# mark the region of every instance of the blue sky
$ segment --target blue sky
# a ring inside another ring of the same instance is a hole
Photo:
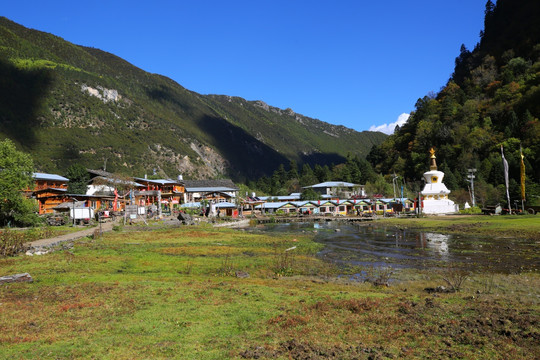
[[[27,27],[52,33],[76,44],[94,47],[110,52],[149,72],[166,75],[188,89],[203,94],[222,94],[242,97],[248,100],[261,100],[272,106],[291,109],[301,114],[360,131],[405,119],[418,99],[431,91],[438,92],[451,74],[462,43],[472,50],[479,39],[479,33],[483,28],[483,16],[486,0],[451,0],[323,1],[319,0],[225,1],[123,1],[35,1],[19,0],[2,3],[0,14]]]

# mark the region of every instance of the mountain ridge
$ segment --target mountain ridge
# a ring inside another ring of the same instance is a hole
[[[37,30],[28,29],[5,18],[0,18],[0,70],[4,78],[0,91],[5,97],[0,103],[0,136],[12,138],[23,150],[30,152],[40,170],[62,173],[70,165],[78,162],[86,166],[96,168],[106,163],[110,170],[139,175],[153,171],[172,177],[181,173],[185,176],[196,178],[228,176],[241,181],[269,174],[281,164],[287,164],[292,160],[302,163],[318,163],[329,164],[342,161],[348,153],[365,157],[373,145],[380,143],[386,137],[383,133],[360,132],[297,114],[290,109],[280,109],[266,104],[260,100],[251,101],[226,95],[203,95],[187,89],[164,75],[152,74],[111,53],[94,48],[72,44],[55,35]]]

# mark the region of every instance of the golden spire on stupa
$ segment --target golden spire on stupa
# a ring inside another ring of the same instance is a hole
[[[430,170],[437,170],[437,167],[435,153],[435,149],[432,147],[430,150],[431,157],[430,158]]]

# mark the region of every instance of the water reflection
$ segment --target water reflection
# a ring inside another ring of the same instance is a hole
[[[448,243],[450,239],[450,235],[447,235],[435,233],[421,233],[421,238],[422,236],[427,244],[427,246],[433,249],[443,256],[448,256]]]
[[[316,241],[323,243],[326,247],[318,255],[330,261],[346,265],[389,266],[396,268],[433,268],[446,266],[450,263],[459,263],[474,271],[517,272],[525,270],[535,270],[539,269],[538,245],[533,242],[520,239],[496,239],[472,236],[449,235],[431,232],[425,232],[396,227],[387,227],[375,225],[356,225],[355,224],[330,222],[311,223],[276,224],[264,227],[261,231],[298,233],[296,232],[313,233]]]

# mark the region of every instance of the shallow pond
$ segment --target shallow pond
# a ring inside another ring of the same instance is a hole
[[[397,268],[419,268],[424,269],[446,267],[455,263],[474,271],[487,272],[516,273],[524,271],[537,271],[540,267],[540,245],[533,240],[492,238],[467,235],[452,235],[368,224],[357,225],[340,222],[324,222],[320,223],[299,223],[266,225],[257,227],[256,231],[272,232],[313,233],[316,241],[326,246],[318,255],[325,259],[342,265],[390,267]]]

